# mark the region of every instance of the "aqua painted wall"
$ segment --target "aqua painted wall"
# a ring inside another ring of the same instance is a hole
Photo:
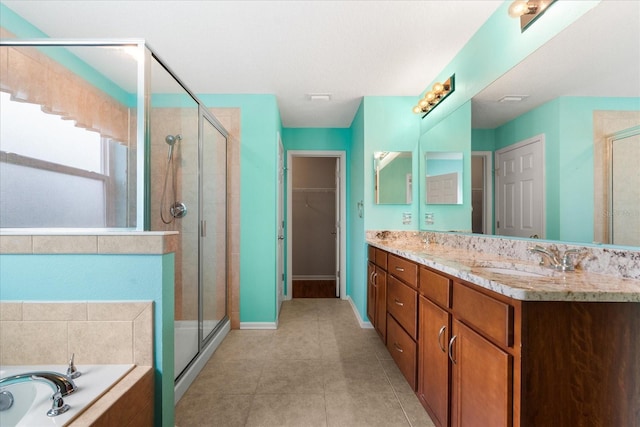
[[[3,301],[153,301],[154,307],[155,418],[155,425],[174,426],[174,330],[174,255],[25,255],[1,254],[0,259],[0,294]]]
[[[241,206],[240,221],[240,322],[272,323],[276,321],[276,273],[277,229],[276,225],[277,211],[277,153],[278,147],[277,136],[278,132],[282,133],[281,119],[275,95],[222,95],[198,94],[199,99],[208,107],[236,107],[241,109],[241,141],[240,152],[241,176],[240,189]]]
[[[594,182],[593,111],[598,110],[640,111],[640,98],[630,98],[562,97],[549,102],[495,129],[495,149],[499,149],[540,134],[545,134],[545,149],[546,227],[547,239],[589,243],[593,241],[594,208]]]
[[[364,97],[364,150],[362,159],[364,167],[364,205],[366,213],[365,220],[365,229],[370,230],[382,229],[403,230],[414,230],[418,228],[417,222],[418,208],[417,204],[375,205],[375,183],[374,152],[381,151],[407,151],[412,153],[413,189],[413,201],[418,199],[417,173],[418,169],[418,142],[420,118],[411,112],[416,99],[412,97],[379,97]],[[404,212],[409,212],[412,216],[412,224],[402,224],[402,217]]]
[[[446,67],[440,72],[436,81],[443,81],[455,73],[455,91],[420,122],[420,152],[435,151],[431,143],[445,140],[449,131],[456,139],[467,138],[469,146],[458,146],[465,156],[464,176],[470,176],[471,125],[463,123],[461,108],[470,103],[471,98],[589,10],[597,5],[599,1],[586,1],[560,2],[554,3],[537,22],[522,33],[516,20],[508,16],[509,1],[505,1],[477,32]],[[470,183],[466,182],[463,192],[463,206],[453,205],[429,206],[427,211],[424,205],[424,194],[420,195],[420,216],[432,211],[435,215],[435,224],[427,225],[421,221],[419,225],[420,229],[439,230],[471,230]],[[424,93],[432,87],[434,80],[425,88]],[[551,203],[558,198],[551,195]],[[421,159],[421,173],[424,165]]]
[[[421,191],[419,196],[420,212],[421,221],[427,212],[433,214],[434,224],[426,225],[422,220],[421,226],[430,230],[445,231],[469,231],[471,227],[471,122],[471,102],[469,101],[445,119],[435,125],[420,137],[420,148],[419,152],[420,164],[419,178]],[[463,203],[459,205],[426,205],[426,197],[424,180],[427,174],[425,155],[427,151],[461,152],[463,156],[463,165],[462,178],[463,184],[462,199]]]
[[[547,12],[522,34],[518,22],[507,14],[511,1],[505,1],[474,35],[447,66],[440,72],[435,80],[426,85],[425,90],[414,99],[414,104],[418,102],[418,97],[431,88],[435,81],[443,81],[455,73],[455,91],[426,117],[421,122],[421,134],[426,132],[439,122],[443,120],[487,86],[589,10],[597,5],[601,0],[585,1],[557,1],[546,11]]]

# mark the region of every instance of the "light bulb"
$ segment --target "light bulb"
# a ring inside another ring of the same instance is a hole
[[[529,6],[527,1],[523,0],[515,0],[510,6],[508,12],[510,17],[515,18],[519,17],[529,12]]]
[[[422,111],[421,107],[420,106],[416,106],[413,108],[413,112],[416,114],[421,113]]]
[[[434,100],[436,97],[435,93],[431,91],[430,91],[426,93],[424,99],[429,102]]]
[[[442,83],[438,83],[438,82],[434,84],[432,90],[433,88],[433,92],[434,92],[437,94],[442,93],[444,90],[444,86]]]

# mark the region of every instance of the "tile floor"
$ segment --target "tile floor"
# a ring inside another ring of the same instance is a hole
[[[233,330],[228,335],[176,407],[176,427],[210,426],[267,426],[271,427],[336,426],[355,427],[434,426],[374,330],[360,328],[349,302],[336,299],[295,299],[284,302],[277,330]]]

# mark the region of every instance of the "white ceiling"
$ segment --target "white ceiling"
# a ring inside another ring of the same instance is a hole
[[[362,96],[415,96],[417,101],[420,94],[432,81],[442,77],[438,75],[500,4],[503,0],[391,1],[265,1],[113,1],[3,0],[4,4],[53,38],[144,38],[154,50],[193,92],[219,94],[276,94],[284,127],[349,127]],[[310,101],[307,96],[312,93],[331,93],[331,101]]]

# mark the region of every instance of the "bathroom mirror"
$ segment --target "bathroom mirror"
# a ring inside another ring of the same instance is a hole
[[[374,171],[375,175],[374,184],[375,204],[395,204],[406,205],[412,203],[412,152],[400,152],[380,151],[374,153]]]
[[[426,204],[462,204],[463,200],[463,152],[438,152],[430,151],[425,153],[425,198]]]
[[[538,236],[544,239],[579,243],[612,243],[603,236],[611,211],[608,199],[609,175],[606,164],[610,164],[606,148],[607,139],[624,130],[640,125],[640,39],[638,35],[640,16],[638,2],[606,1],[599,4],[478,94],[472,98],[472,151],[496,152],[517,143],[543,135],[545,139],[543,184],[546,190],[540,202],[544,204],[545,234]],[[635,176],[628,170],[622,179],[631,187],[637,188],[640,182],[636,166]],[[640,216],[640,210],[636,207],[622,209],[627,215]],[[484,185],[497,198],[490,174]],[[640,164],[639,150],[630,150],[634,165]],[[606,31],[593,31],[607,22]],[[624,241],[623,246],[638,246],[634,243]],[[493,217],[493,231],[498,217]],[[501,165],[492,165],[493,172]],[[494,212],[498,209],[493,202]]]

